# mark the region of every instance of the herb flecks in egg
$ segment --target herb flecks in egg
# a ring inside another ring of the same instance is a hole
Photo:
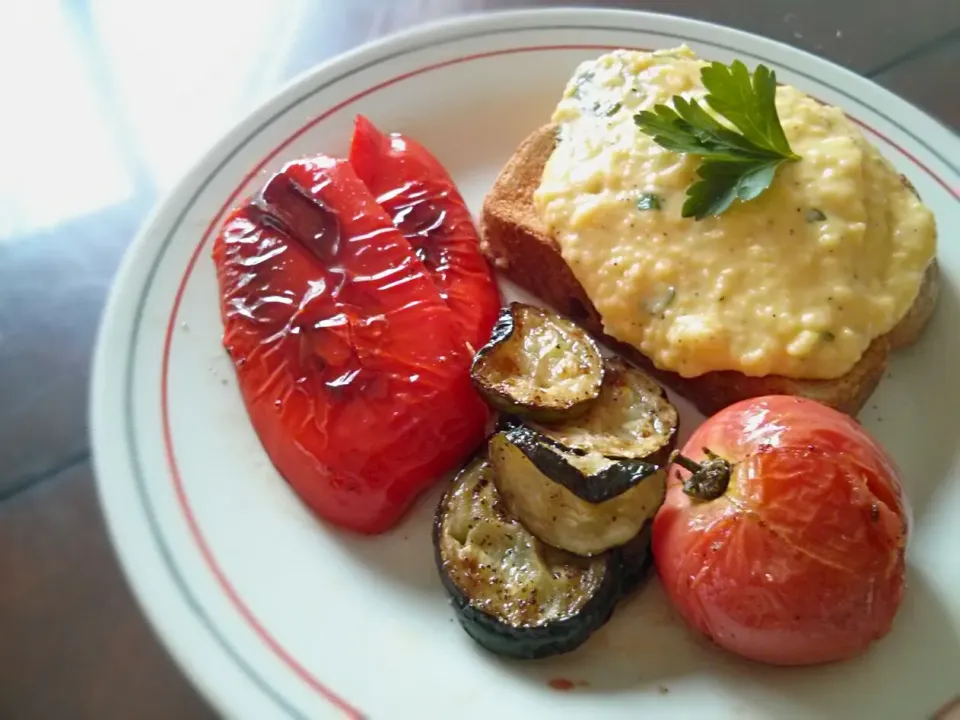
[[[636,206],[639,211],[658,211],[662,209],[662,200],[659,195],[652,193],[643,193],[636,199]]]

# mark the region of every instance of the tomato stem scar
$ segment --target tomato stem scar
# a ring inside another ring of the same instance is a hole
[[[731,466],[727,461],[717,455],[707,448],[702,449],[707,458],[704,462],[698,463],[676,451],[671,454],[670,461],[689,471],[691,475],[683,482],[683,492],[696,500],[705,501],[710,501],[723,495],[727,488],[730,480]]]

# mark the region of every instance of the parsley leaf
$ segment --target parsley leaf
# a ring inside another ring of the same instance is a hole
[[[695,101],[675,95],[672,108],[663,104],[656,105],[652,111],[641,111],[633,117],[639,128],[669,151],[700,156],[701,163],[697,170],[699,180],[688,188],[681,215],[699,220],[710,215],[719,215],[728,209],[735,200],[746,202],[759,196],[771,185],[780,164],[801,159],[792,152],[779,120],[775,105],[776,75],[760,64],[751,76],[743,62],[735,61],[728,67],[717,61],[701,70],[701,80],[708,91],[703,100],[711,109],[729,122],[736,130],[721,123]]]

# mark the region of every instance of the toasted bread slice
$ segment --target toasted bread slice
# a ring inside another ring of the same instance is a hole
[[[604,334],[601,317],[563,259],[557,245],[534,210],[533,195],[540,182],[544,166],[555,145],[555,127],[547,124],[528,136],[507,163],[484,201],[481,218],[482,250],[498,271],[560,312],[580,323],[603,342],[689,400],[708,416],[739,400],[771,394],[787,394],[813,399],[852,415],[857,414],[882,378],[891,348],[910,344],[918,338],[933,312],[939,287],[936,263],[932,263],[913,308],[892,332],[872,343],[852,370],[840,378],[828,380],[807,380],[777,376],[751,377],[735,371],[712,372],[690,378],[656,368],[649,359],[632,346],[617,341]]]

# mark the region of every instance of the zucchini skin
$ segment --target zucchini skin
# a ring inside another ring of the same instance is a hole
[[[498,492],[508,509],[535,536],[548,545],[584,557],[595,557],[629,544],[658,511],[665,499],[666,469],[638,460],[612,459],[597,454],[583,455],[557,448],[531,428],[520,425],[493,435],[488,444],[488,454],[496,471],[494,477]]]
[[[621,568],[621,595],[625,596],[637,590],[650,577],[653,565],[652,546],[652,533],[653,519],[646,521],[637,535],[626,544],[616,549]]]
[[[471,379],[476,389],[492,407],[504,413],[515,415],[547,423],[573,419],[585,413],[598,396],[602,385],[605,368],[599,349],[592,337],[576,324],[559,316],[558,320],[568,323],[582,333],[581,342],[588,348],[589,360],[597,363],[597,378],[595,392],[577,401],[553,406],[542,403],[543,398],[533,398],[529,401],[518,400],[505,389],[489,381],[484,374],[486,364],[495,353],[503,351],[503,347],[519,329],[517,325],[516,314],[526,309],[534,309],[548,315],[556,315],[551,311],[515,302],[502,309],[494,326],[488,343],[476,352],[471,369]]]
[[[435,562],[442,585],[447,593],[460,625],[475,642],[489,652],[512,659],[537,659],[569,652],[583,644],[592,634],[609,620],[621,596],[623,567],[619,553],[608,553],[603,581],[591,597],[575,615],[540,625],[515,626],[507,623],[473,604],[470,598],[448,574],[442,548],[443,521],[448,508],[448,498],[456,487],[461,475],[475,469],[478,463],[486,462],[485,454],[480,453],[468,463],[441,498],[434,519],[432,535]]]
[[[600,395],[583,416],[559,423],[544,423],[534,420],[527,423],[543,437],[570,452],[583,454],[589,451],[598,452],[611,459],[641,460],[654,465],[666,466],[676,445],[679,428],[679,417],[676,409],[669,400],[664,389],[644,372],[618,358],[605,360],[605,373]],[[614,437],[608,437],[611,428],[605,428],[603,417],[611,411],[616,421],[633,424],[636,434],[626,445],[614,422]],[[641,408],[648,419],[646,426],[638,425],[636,417],[622,416],[625,399],[627,407]]]
[[[610,500],[635,487],[655,473],[661,470],[661,466],[641,460],[619,459],[599,472],[588,476],[571,464],[561,455],[548,447],[552,446],[562,453],[569,450],[525,425],[515,425],[505,433],[507,438],[545,475],[567,489],[577,497],[588,503],[597,504]]]
[[[611,581],[600,590],[576,616],[542,626],[516,628],[506,624],[472,605],[459,589],[445,574],[441,573],[444,586],[450,596],[458,620],[466,633],[485,650],[500,656],[524,660],[533,660],[566,653],[576,649],[609,620],[620,596],[620,582],[613,579],[616,563],[612,562],[609,570]]]

